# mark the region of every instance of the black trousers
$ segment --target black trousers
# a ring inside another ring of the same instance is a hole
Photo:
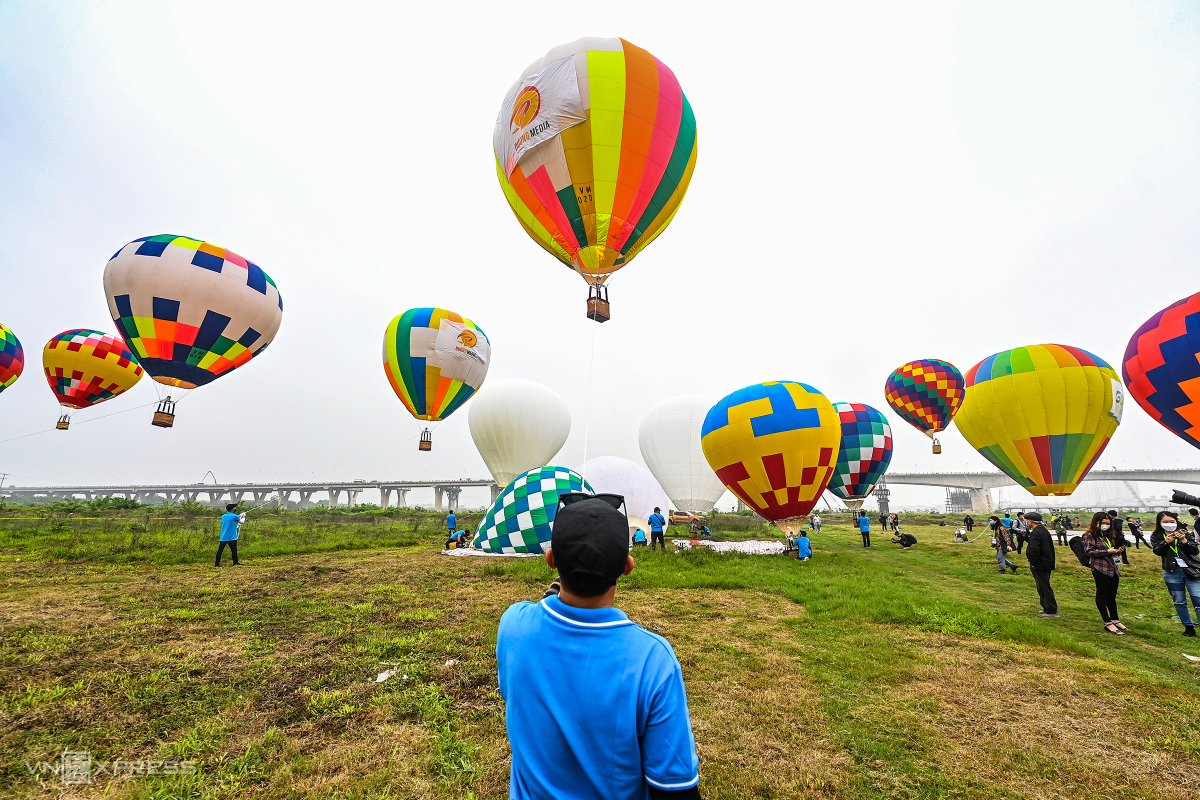
[[[665,544],[664,531],[660,530],[657,531],[651,530],[651,537],[650,548],[654,549],[656,541],[662,548],[665,553]]]
[[[967,532],[971,532],[973,530],[974,524],[973,522],[969,523],[966,523],[965,526]]]
[[[1152,546],[1143,538],[1143,534],[1139,533],[1134,533],[1135,541],[1135,548],[1140,550],[1140,545],[1144,543],[1147,544],[1147,548]]]
[[[863,543],[863,547],[870,547],[870,532],[868,531],[861,532]]]
[[[215,560],[215,566],[220,566],[222,554],[227,544],[230,550],[233,564],[239,564],[237,548],[237,540],[231,541],[220,541]]]
[[[1058,544],[1062,545],[1066,545],[1068,544],[1066,531],[1056,532]]]
[[[1018,533],[1015,535],[1016,543],[1016,553],[1022,553],[1022,547],[1026,544],[1028,540],[1028,536],[1022,533]]]
[[[1096,605],[1105,623],[1119,619],[1116,600],[1120,580],[1119,576],[1108,576],[1093,569],[1092,572],[1096,587]]]
[[[1054,614],[1058,613],[1058,609],[1055,596],[1050,584],[1051,571],[1047,570],[1036,570],[1031,568],[1030,572],[1034,578],[1039,597],[1039,599],[1043,612],[1049,614]]]

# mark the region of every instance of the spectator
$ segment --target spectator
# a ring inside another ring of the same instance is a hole
[[[1014,521],[1010,517],[1009,513],[1005,513],[1003,517],[999,520],[1002,525],[1011,532]]]
[[[647,547],[647,540],[645,532],[639,528],[635,530],[633,537],[633,547]]]
[[[509,796],[514,800],[558,797],[631,800],[670,798],[698,800],[698,762],[680,665],[668,641],[634,623],[614,605],[617,581],[636,567],[627,550],[628,524],[627,517],[604,501],[592,497],[558,508],[546,564],[559,571],[560,592],[537,603],[522,601],[510,607],[500,620],[496,648],[499,689],[505,701],[506,726],[512,753]]]
[[[797,549],[797,558],[802,561],[806,561],[810,559],[812,555],[811,543],[802,529],[796,538],[794,543]]]
[[[1017,572],[1018,566],[1007,559],[1007,553],[1012,550],[1012,538],[1008,527],[1003,524],[1003,520],[994,515],[989,518],[989,526],[994,537],[993,546],[996,551],[996,557],[999,567],[999,574],[1007,574],[1006,567],[1012,570],[1013,574]]]
[[[1088,557],[1096,588],[1096,604],[1104,623],[1105,630],[1115,635],[1124,635],[1128,629],[1120,622],[1116,601],[1120,577],[1119,568],[1121,548],[1114,539],[1110,517],[1105,512],[1098,512],[1093,515],[1091,523],[1082,538],[1083,549]]]
[[[1069,521],[1064,515],[1057,515],[1054,520],[1054,525],[1058,545],[1067,545],[1067,534]]]
[[[972,516],[966,515],[963,520],[966,531],[970,533],[973,529],[975,522]]]
[[[1081,524],[1080,518],[1077,515],[1074,519],[1074,522],[1073,529],[1077,529],[1080,528]]]
[[[891,526],[892,531],[898,531],[898,522],[899,524],[898,514],[893,513],[890,518]]]
[[[822,524],[822,520],[819,514],[814,512],[811,517],[811,524],[815,533],[819,534],[821,532]]]
[[[1038,512],[1032,512],[1024,516],[1027,525],[1031,526],[1027,535],[1027,556],[1030,572],[1035,581],[1042,610],[1039,617],[1059,617],[1055,596],[1050,583],[1051,572],[1055,569],[1056,563],[1055,545]]]
[[[1025,521],[1025,516],[1023,512],[1018,512],[1017,517],[1011,525],[1011,529],[1015,536],[1016,546],[1016,552],[1021,553],[1024,546],[1028,540],[1028,533],[1029,529]]]
[[[870,547],[870,521],[865,512],[860,512],[860,515],[857,519],[858,526],[862,537],[864,549]],[[880,518],[887,519],[882,514]],[[886,531],[886,522],[884,528]]]
[[[1200,509],[1194,508],[1189,508],[1189,512],[1191,523],[1191,530],[1195,532],[1197,524],[1200,519]],[[1182,525],[1182,530],[1187,531],[1188,529],[1188,525]]]
[[[1110,518],[1111,530],[1115,541],[1122,546],[1121,561],[1124,565],[1129,565],[1126,549],[1124,546],[1127,544],[1124,537],[1123,526],[1123,521],[1119,516],[1117,510],[1110,510],[1108,514]]]
[[[881,531],[886,532],[889,526],[889,516],[885,513],[881,512],[879,516],[879,522]]]
[[[666,551],[665,545],[664,530],[666,526],[666,520],[662,514],[659,507],[655,507],[654,511],[647,521],[651,527],[650,542],[650,549],[653,550],[656,542],[662,546],[662,552]]]
[[[1159,512],[1156,517],[1155,530],[1151,533],[1150,542],[1153,552],[1162,559],[1163,578],[1184,628],[1183,636],[1196,637],[1195,626],[1189,612],[1187,599],[1190,594],[1193,608],[1200,622],[1200,550],[1196,533],[1181,531],[1177,515],[1172,512]]]
[[[905,533],[901,533],[891,539],[892,543],[900,544],[903,549],[907,549],[917,543],[915,536]]]
[[[1068,515],[1064,515],[1067,529],[1069,531],[1073,530],[1079,524],[1077,519],[1073,524],[1071,517]]]
[[[1135,548],[1140,549],[1140,544],[1147,544],[1148,547],[1151,547],[1150,543],[1145,540],[1143,525],[1140,519],[1129,517],[1126,522],[1129,532],[1135,539]]]

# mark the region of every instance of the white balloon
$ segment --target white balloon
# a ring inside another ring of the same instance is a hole
[[[709,465],[701,447],[701,431],[704,420],[712,404],[694,396],[682,396],[665,400],[653,407],[642,421],[639,432],[639,445],[644,460],[673,503],[676,510],[702,514],[709,513],[726,490]]]
[[[664,519],[668,516],[669,504],[668,497],[652,474],[643,467],[627,459],[611,456],[604,456],[590,459],[576,469],[593,488],[596,493],[611,493],[621,495],[625,498],[625,505],[631,528],[640,528],[649,535],[648,519],[656,507],[661,508]]]
[[[502,487],[527,470],[550,464],[567,439],[571,426],[571,412],[565,401],[556,392],[541,384],[521,378],[486,383],[471,400],[468,419],[472,438],[494,480]]]

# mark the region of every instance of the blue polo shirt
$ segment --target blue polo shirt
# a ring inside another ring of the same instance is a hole
[[[512,752],[509,800],[649,800],[649,785],[673,792],[698,785],[698,763],[680,665],[668,641],[634,623],[619,608],[583,609],[568,606],[554,595],[536,603],[525,601],[511,606],[500,619],[497,644],[500,691],[506,702],[506,725]]]
[[[868,517],[864,515],[859,517],[857,521],[861,532],[865,533],[870,531],[870,521]]]
[[[220,541],[236,541],[238,538],[238,529],[240,518],[238,514],[231,512],[227,512],[221,518],[221,526]]]
[[[650,526],[652,532],[659,532],[663,531],[666,525],[666,519],[659,513],[653,513],[647,520]]]
[[[450,532],[456,529],[456,516],[452,513],[447,516],[446,520],[447,528]]]
[[[794,540],[798,551],[797,557],[800,558],[811,557],[812,551],[810,540],[806,537],[798,537]]]

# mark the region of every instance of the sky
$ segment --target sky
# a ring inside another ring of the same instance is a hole
[[[572,407],[573,432],[555,462],[574,467],[587,456],[616,455],[642,463],[636,438],[642,415],[659,401],[682,393],[717,398],[763,380],[803,380],[836,401],[864,402],[887,411],[882,386],[890,370],[914,358],[943,358],[964,370],[996,351],[1046,341],[1080,346],[1118,365],[1130,335],[1155,311],[1195,291],[1200,236],[1200,11],[1191,3],[728,3],[606,2],[602,16],[585,4],[235,2],[8,2],[0,6],[0,320],[20,337],[28,359],[24,376],[0,397],[0,471],[17,485],[219,481],[486,478],[462,409],[436,428],[432,453],[416,451],[417,425],[391,391],[381,365],[381,336],[392,317],[411,307],[437,305],[467,315],[487,331],[494,350],[488,380],[522,376],[553,387]],[[585,36],[620,36],[652,52],[675,72],[696,114],[700,155],[688,194],[667,232],[609,281],[614,319],[598,327],[584,317],[585,284],[529,240],[514,218],[496,181],[490,133],[503,96],[525,67],[552,47]],[[125,242],[163,232],[216,242],[260,264],[281,288],[285,309],[281,331],[263,357],[186,397],[170,431],[149,425],[155,393],[149,378],[109,403],[78,413],[69,432],[51,431],[59,408],[39,373],[39,350],[52,335],[79,326],[114,332],[100,281],[106,260]],[[1097,468],[1193,466],[1200,456],[1132,404]],[[895,471],[992,470],[954,429],[935,458],[925,437],[892,414]],[[893,503],[939,503],[943,490],[897,486]]]

